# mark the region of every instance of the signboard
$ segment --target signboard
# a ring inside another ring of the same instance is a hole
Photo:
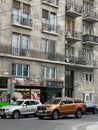
[[[46,86],[51,87],[63,88],[63,81],[55,81],[47,80],[46,82]]]
[[[18,78],[10,79],[9,77],[8,82],[9,83],[11,83],[12,82],[13,84],[18,85],[26,85],[39,86],[43,85],[43,80],[41,79],[37,79],[23,78]],[[12,80],[12,81],[11,81],[11,80]]]

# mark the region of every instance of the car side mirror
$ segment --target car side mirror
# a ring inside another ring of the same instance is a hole
[[[27,106],[24,102],[23,107]]]

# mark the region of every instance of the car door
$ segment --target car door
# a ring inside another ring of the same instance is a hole
[[[38,107],[39,103],[38,101],[30,101],[30,112],[34,114],[35,114],[37,110],[37,105]]]
[[[22,106],[21,113],[22,114],[29,114],[30,112],[30,101],[25,101]]]

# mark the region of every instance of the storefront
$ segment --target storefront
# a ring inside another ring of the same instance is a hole
[[[22,78],[15,78],[1,77],[0,80],[0,102],[4,103],[7,102],[8,104],[9,100],[9,96],[8,96],[10,93],[12,100],[15,99],[15,100],[18,99],[35,99],[39,100],[43,103],[45,102],[52,97],[61,97],[62,95],[63,82],[61,81],[48,80],[38,79]]]

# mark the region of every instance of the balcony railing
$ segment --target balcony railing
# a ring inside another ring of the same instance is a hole
[[[76,5],[78,4],[73,4],[69,2],[70,3],[66,3],[66,14],[69,16],[73,17],[77,17],[82,15],[82,9],[83,11],[82,6]]]
[[[21,26],[32,27],[32,21],[33,20],[24,18],[21,16],[18,17],[20,18],[15,18],[14,14],[12,14],[12,22],[13,24],[19,26],[17,25]]]
[[[98,36],[97,36],[86,34],[87,35],[83,35],[83,42],[84,44],[88,44],[88,43],[92,45],[98,45]]]
[[[45,31],[55,33],[57,33],[57,26],[55,25],[48,24],[42,23],[42,31],[44,32]]]
[[[85,11],[83,14],[83,20],[87,21],[88,22],[98,22],[98,14],[97,16],[96,12],[92,11],[87,12],[89,11]]]
[[[78,41],[82,41],[82,32],[74,31],[67,31],[66,29],[65,35],[65,39],[69,41],[77,42]]]
[[[55,53],[44,53],[38,50],[32,50],[34,49],[26,50],[18,48],[13,48],[10,46],[6,46],[0,45],[0,53],[3,54],[11,55],[16,56],[21,56],[26,57],[30,58],[28,57],[32,58],[36,58],[46,60],[60,61],[64,62],[65,56],[58,53],[53,54]]]
[[[47,3],[52,4],[58,6],[58,0],[42,0],[43,3]]]
[[[76,66],[79,65],[83,65],[85,68],[86,66],[93,67],[98,67],[97,61],[96,60],[92,60],[90,61],[85,58],[86,57],[80,57],[70,56],[65,58],[65,62],[69,64],[69,65],[72,64],[75,66],[76,64]]]

